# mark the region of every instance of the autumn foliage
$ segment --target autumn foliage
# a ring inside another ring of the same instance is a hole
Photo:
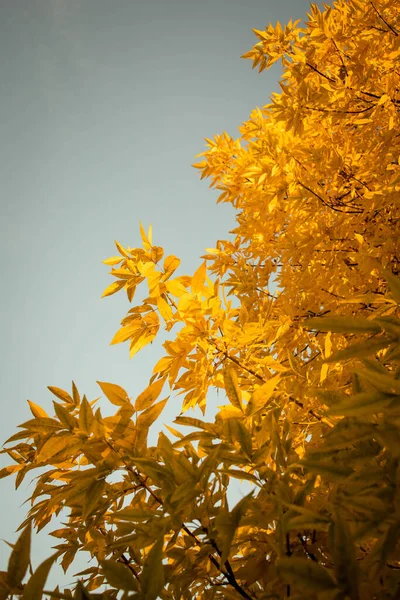
[[[136,598],[140,600],[209,598],[359,600],[400,599],[400,127],[400,3],[395,0],[338,0],[321,12],[314,4],[305,25],[298,21],[254,31],[258,41],[246,55],[261,72],[280,59],[284,67],[280,90],[265,107],[254,109],[236,141],[225,133],[207,141],[208,147],[195,167],[220,191],[219,202],[230,202],[236,210],[236,229],[207,251],[194,276],[178,275],[179,259],[153,244],[151,232],[141,228],[142,248],[117,246],[118,255],[105,260],[115,280],[102,295],[125,291],[132,305],[111,343],[129,343],[131,357],[150,343],[162,328],[169,332],[164,354],[155,365],[147,388],[133,399],[117,384],[98,382],[103,394],[115,408],[115,416],[103,417],[96,400],[90,401],[73,386],[71,393],[52,386],[55,414],[51,416],[31,401],[31,416],[7,442],[5,451],[14,461],[0,475],[14,474],[18,486],[27,474],[38,475],[20,538],[13,547],[7,572],[1,574],[0,599],[22,596],[23,600],[43,598]],[[78,551],[87,551],[94,559],[71,591],[47,590],[45,583],[49,569],[57,559],[66,571]],[[50,534],[56,539],[53,555],[29,575],[29,539],[31,528],[42,529],[58,514],[65,525]],[[148,446],[148,432],[169,400],[178,406],[174,426],[161,426],[157,446]],[[246,481],[246,494],[236,505],[227,498],[231,479]],[[221,402],[213,420],[204,420],[207,399],[216,388]],[[145,299],[135,306],[136,287],[145,287]]]

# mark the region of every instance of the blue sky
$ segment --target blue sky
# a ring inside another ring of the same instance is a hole
[[[2,362],[1,395],[2,401],[1,440],[11,436],[18,424],[30,418],[26,398],[51,411],[52,396],[46,388],[49,384],[70,390],[72,378],[90,400],[100,395],[96,379],[121,384],[133,398],[143,390],[162,351],[156,343],[129,361],[128,345],[108,346],[129,306],[123,294],[100,300],[103,289],[112,281],[102,259],[115,254],[114,239],[131,246],[140,245],[139,221],[153,225],[153,242],[182,258],[181,274],[195,271],[205,248],[226,237],[235,220],[231,206],[215,204],[216,194],[191,166],[205,146],[204,138],[226,131],[236,137],[239,125],[247,119],[253,107],[266,104],[272,91],[278,91],[279,65],[260,75],[241,57],[257,40],[250,29],[304,17],[310,3],[300,0],[147,0],[21,0],[0,3],[0,53],[2,64],[0,104],[2,194],[0,208],[3,283],[1,298]],[[1,510],[0,537],[12,541],[28,505],[21,506],[33,489],[28,480],[14,493],[12,479],[1,479]],[[50,553],[49,539],[44,534],[35,538],[35,564]],[[180,404],[168,406],[161,420],[170,423],[180,411]],[[0,545],[0,570],[6,568],[10,548]],[[86,568],[86,558],[79,561],[79,568]],[[1,467],[10,463],[3,456]]]

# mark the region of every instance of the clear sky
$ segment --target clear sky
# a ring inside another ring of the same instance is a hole
[[[0,58],[1,63],[0,124],[0,170],[2,190],[0,205],[2,273],[1,310],[1,442],[14,433],[17,425],[29,419],[28,398],[51,411],[52,394],[45,387],[53,385],[70,390],[72,378],[90,400],[100,395],[96,379],[121,384],[133,398],[144,389],[161,351],[155,343],[130,361],[128,345],[108,346],[129,306],[123,294],[100,300],[101,293],[112,280],[101,260],[116,253],[113,240],[132,246],[140,245],[139,220],[147,227],[152,222],[154,242],[182,259],[181,274],[194,272],[206,247],[227,236],[235,221],[231,206],[215,204],[216,195],[191,165],[205,148],[204,138],[226,131],[234,137],[254,107],[266,104],[272,91],[278,91],[279,65],[260,75],[241,56],[257,41],[251,28],[262,29],[267,23],[304,17],[310,4],[304,0],[6,0],[0,1]],[[11,478],[0,480],[0,538],[15,541],[15,529],[24,518],[27,507],[21,504],[33,491],[28,478],[15,493]],[[34,564],[49,555],[50,540],[43,535],[35,538]],[[5,570],[10,550],[5,544],[0,545],[0,570]],[[166,409],[162,421],[170,423],[181,407],[177,404]],[[1,456],[1,467],[11,462]],[[86,558],[78,564],[86,569]]]

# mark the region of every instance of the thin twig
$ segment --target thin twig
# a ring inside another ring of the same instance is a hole
[[[321,76],[333,83],[337,82],[332,78],[326,75],[320,71],[310,63],[306,62],[306,65]]]
[[[374,5],[372,1],[373,0],[370,0],[370,3],[373,8],[381,20],[390,30],[396,37],[398,36],[398,32],[387,22]]]
[[[238,583],[230,565],[229,561],[224,562],[226,571],[224,570],[217,559],[210,553],[208,556],[210,560],[214,565],[226,578],[228,582],[241,596],[247,600],[252,600],[252,598]],[[135,471],[125,460],[114,447],[112,443],[107,440],[106,443],[123,461],[125,466],[129,473],[131,473],[161,506],[163,506],[163,502],[161,498],[157,496],[142,477],[139,472]],[[202,543],[193,532],[189,529],[185,523],[181,523],[181,529],[194,540],[199,547],[201,547]],[[213,544],[210,539],[211,544],[220,556],[221,553],[215,542]]]

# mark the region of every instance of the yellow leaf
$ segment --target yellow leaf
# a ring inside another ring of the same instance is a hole
[[[158,296],[157,299],[157,306],[162,317],[166,322],[170,321],[172,318],[172,310],[168,303],[160,296]]]
[[[107,560],[99,561],[102,570],[109,584],[113,587],[119,590],[130,591],[137,591],[137,586],[136,581],[128,566],[118,562],[114,559],[109,559]]]
[[[354,237],[361,247],[364,243],[364,237],[360,234],[356,233],[355,232]]]
[[[76,444],[76,438],[71,438],[70,434],[61,434],[63,435],[53,436],[47,440],[41,448],[36,458],[37,462],[44,462],[48,460],[60,452],[68,447],[71,443]]]
[[[142,320],[138,319],[129,325],[118,330],[110,343],[110,345],[116,344],[124,342],[128,340],[135,335],[136,332],[142,328]]]
[[[164,251],[162,247],[154,246],[151,249],[151,257],[154,263],[158,263],[162,258],[164,254]]]
[[[156,400],[160,394],[162,390],[165,380],[163,379],[159,379],[147,387],[137,398],[135,402],[135,411],[141,411],[151,406]]]
[[[65,391],[57,387],[52,386],[48,386],[48,388],[54,395],[68,404],[74,404],[74,401],[72,397]]]
[[[398,275],[394,275],[387,269],[386,268],[383,272],[386,279],[387,280],[394,299],[400,306],[400,278]]]
[[[111,403],[117,406],[122,406],[124,403],[129,402],[129,399],[126,391],[119,385],[110,383],[97,381],[98,384],[101,388],[103,392],[108,399]]]
[[[81,430],[85,433],[89,435],[91,433],[94,416],[90,405],[86,398],[84,397],[81,404],[79,414],[79,426]]]
[[[243,419],[231,418],[224,421],[224,435],[229,442],[233,443],[237,442],[240,446],[243,453],[250,459],[252,454],[252,442],[251,435],[242,421]]]
[[[55,412],[61,424],[63,425],[71,431],[75,428],[76,423],[75,419],[69,412],[65,407],[60,404],[53,401]]]
[[[16,465],[11,465],[0,469],[0,479],[1,479],[15,473],[22,469],[26,465],[22,464],[18,464]]]
[[[332,350],[331,332],[330,331],[326,334],[325,339],[325,359],[329,358],[331,356]]]
[[[125,250],[119,242],[115,240],[115,243],[117,248],[121,255],[127,258],[131,258],[130,257],[129,253]]]
[[[137,419],[137,428],[139,429],[143,427],[149,428],[152,424],[158,417],[160,415],[168,400],[167,398],[151,406],[141,413]]]
[[[104,291],[101,298],[112,295],[122,289],[126,284],[126,280],[122,279],[117,281],[116,281],[109,285]]]
[[[243,411],[242,405],[241,392],[238,384],[238,380],[236,370],[231,367],[227,367],[224,372],[224,383],[227,396],[232,405],[237,408]]]
[[[251,416],[264,408],[268,403],[276,387],[280,380],[280,375],[278,374],[269,380],[254,391],[252,395],[246,408],[246,415]]]
[[[163,266],[164,272],[163,279],[164,281],[168,279],[175,271],[178,268],[180,264],[180,260],[176,257],[174,255],[170,255],[165,258]]]
[[[175,280],[167,281],[166,285],[168,292],[172,293],[175,297],[180,297],[188,292],[187,291],[185,287],[178,279],[173,279]]]
[[[234,418],[243,418],[243,414],[242,410],[231,405],[227,405],[223,406],[219,406],[220,410],[217,414],[216,417],[217,420],[222,420]]]
[[[31,536],[31,523],[29,523],[22,532],[14,545],[12,552],[9,558],[6,583],[12,590],[21,584],[28,568],[30,558]]]
[[[152,342],[156,336],[157,331],[153,332],[146,331],[136,340],[134,340],[130,347],[130,359],[139,351],[148,344]],[[158,331],[158,326],[157,329]]]
[[[203,291],[205,278],[207,272],[206,263],[205,260],[195,272],[192,278],[191,283],[191,288],[194,294],[195,293],[199,293]]]
[[[48,415],[42,408],[31,401],[27,400],[28,403],[31,411],[34,417],[40,418],[41,417],[48,418]]]
[[[120,263],[123,259],[121,256],[116,256],[108,258],[104,260],[103,259],[103,263],[109,266],[113,266]]]
[[[49,571],[59,555],[58,552],[41,563],[37,568],[24,587],[23,595],[22,596],[22,600],[42,600],[44,587],[48,576]]]
[[[143,600],[157,600],[164,586],[164,569],[162,561],[163,557],[163,536],[161,536],[154,544],[146,558],[141,575],[142,595]]]
[[[324,363],[321,368],[320,375],[320,383],[323,383],[327,377],[329,368],[328,365],[329,364]]]
[[[167,356],[162,358],[156,363],[156,364],[153,369],[153,374],[159,373],[163,373],[169,369],[173,361],[172,357]]]
[[[78,390],[73,380],[72,382],[72,389],[73,399],[75,406],[79,406],[80,404],[80,395]]]
[[[87,488],[84,503],[82,509],[82,519],[86,519],[95,512],[98,506],[101,502],[103,493],[106,486],[106,483],[104,479],[96,480]]]
[[[142,223],[140,223],[140,232],[143,244],[144,249],[148,251],[149,250],[151,249],[151,241],[147,236],[143,227]],[[151,229],[149,229],[149,232],[151,238]]]
[[[309,559],[297,557],[285,557],[278,560],[278,572],[285,581],[299,585],[299,587],[309,594],[313,591],[325,592],[330,589],[338,587],[337,586],[331,572],[327,569]]]

